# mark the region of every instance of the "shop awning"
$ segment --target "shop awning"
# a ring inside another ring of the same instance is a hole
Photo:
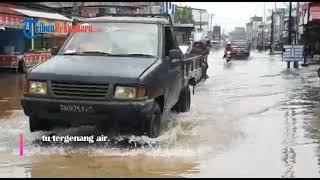
[[[51,20],[66,21],[72,22],[72,19],[70,19],[60,14],[56,13],[43,12],[32,10],[22,9],[5,6],[0,6],[0,16],[5,17],[7,18],[5,19],[10,19],[5,21],[9,21],[10,24],[11,18],[11,17],[15,17],[26,18],[26,17],[39,18]]]
[[[320,18],[320,3],[311,3],[310,6],[310,21],[313,20],[319,20]]]
[[[72,20],[60,14],[56,13],[41,12],[37,11],[22,9],[10,8],[10,9],[19,13],[25,16],[39,18],[49,19],[56,20],[65,21],[69,21],[71,22]]]
[[[60,14],[56,13],[41,12],[32,10],[21,9],[5,6],[0,6],[0,25],[1,27],[5,27],[16,28],[21,29],[23,20],[28,17],[37,18],[44,20],[58,21],[61,22],[72,22],[72,20]]]

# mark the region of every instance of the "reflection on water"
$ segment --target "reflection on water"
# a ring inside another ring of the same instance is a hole
[[[319,162],[320,158],[318,153],[320,136],[320,115],[319,117],[320,88],[318,83],[313,85],[312,83],[318,79],[315,74],[310,73],[298,78],[302,81],[290,92],[288,92],[288,97],[287,102],[285,102],[282,108],[285,112],[284,116],[285,118],[285,129],[286,127],[285,137],[283,142],[284,146],[283,151],[283,160],[285,167],[282,177],[298,177],[305,176],[301,169],[305,171],[310,171],[310,169],[315,169],[307,176],[315,177],[319,177],[319,170],[315,170],[320,168],[319,163],[317,163],[318,168],[314,168],[310,163],[317,165],[310,161],[307,163],[302,163],[305,161],[299,161],[302,155],[306,159],[315,159]],[[303,154],[299,154],[301,150],[302,147],[303,151]],[[302,76],[299,74],[293,74],[296,76]],[[305,164],[305,167],[304,167],[300,164]]]
[[[0,96],[0,121],[2,120],[9,119],[4,117],[10,117],[11,113],[12,115],[12,110],[17,110],[21,109],[20,103],[20,99],[23,93],[23,87],[25,76],[24,74],[6,73],[2,72],[1,74],[0,72],[0,91],[1,89]]]
[[[125,177],[179,177],[181,174],[196,173],[198,170],[193,170],[196,165],[191,159],[180,158],[152,157],[146,157],[142,155],[134,156],[88,156],[84,155],[62,156],[53,155],[51,156],[36,157],[31,160],[32,167],[26,171],[30,171],[31,177]]]

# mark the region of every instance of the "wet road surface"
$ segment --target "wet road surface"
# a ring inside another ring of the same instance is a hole
[[[214,52],[209,57],[209,79],[205,82],[196,87],[196,93],[192,97],[191,112],[180,114],[171,113],[167,115],[172,121],[159,138],[151,139],[144,137],[124,136],[116,137],[113,141],[97,144],[79,143],[57,144],[48,144],[40,143],[41,136],[49,133],[39,132],[29,133],[28,120],[21,109],[19,100],[22,93],[24,76],[11,73],[0,73],[0,177],[319,177],[320,163],[320,149],[319,145],[320,135],[320,81],[316,74],[317,66],[287,70],[279,55],[270,56],[266,53],[252,52],[249,60],[232,61],[228,65],[221,59],[223,51]],[[95,129],[88,127],[82,127],[65,130],[59,129],[54,132],[59,135],[81,135],[92,134]],[[24,156],[19,157],[19,133],[23,133],[25,138]]]

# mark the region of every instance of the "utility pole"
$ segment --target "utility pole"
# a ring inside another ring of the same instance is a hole
[[[211,30],[213,33],[213,18],[214,14],[211,14]]]
[[[266,23],[265,18],[265,1],[264,4],[264,9],[263,24],[263,28],[262,39],[263,51],[265,51],[265,21]]]
[[[210,19],[209,28],[209,32],[211,32],[212,28],[212,14],[210,14]]]
[[[272,9],[271,24],[271,30],[270,45],[270,55],[274,55],[274,46],[273,48],[274,44],[273,46],[274,32],[274,12]]]
[[[292,39],[291,35],[292,31],[292,18],[291,14],[292,8],[292,4],[293,3],[289,2],[290,3],[289,8],[289,16],[288,31],[288,44],[291,45],[292,43]]]
[[[79,15],[78,12],[78,8],[79,10],[78,6],[78,2],[73,2],[73,14],[74,16],[78,16]]]
[[[298,44],[299,32],[299,24],[300,20],[299,7],[300,9],[299,4],[300,6],[299,2],[297,2],[296,7],[296,32],[295,30],[296,37],[295,35],[296,39],[295,44]]]
[[[288,31],[288,44],[291,45],[292,44],[291,33],[292,24],[291,23],[291,9],[292,11],[291,7],[292,9],[291,2],[289,2],[289,16]],[[287,68],[290,68],[290,61],[288,61],[287,64]]]
[[[200,30],[202,33],[202,10],[200,10]]]
[[[148,4],[149,8],[148,10],[150,15],[151,13],[152,15],[152,2],[149,2],[149,6]]]
[[[293,26],[292,21],[292,2],[289,2],[289,16],[288,31],[288,44],[291,45],[292,43],[292,30]],[[298,68],[298,63],[296,60],[294,63],[294,68]],[[290,68],[290,62],[287,62],[287,67]]]

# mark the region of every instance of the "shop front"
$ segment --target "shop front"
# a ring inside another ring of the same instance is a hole
[[[25,33],[35,32],[35,25],[30,27],[28,26],[23,26],[23,22],[26,18],[39,19],[38,24],[64,24],[64,22],[71,24],[71,20],[61,15],[56,14],[52,13],[47,13],[29,10],[12,8],[10,7],[4,7],[0,6],[0,68],[13,68],[22,72],[25,72],[27,67],[30,67],[42,62],[46,61],[52,57],[52,48],[59,48],[63,42],[66,38],[68,33],[45,32],[34,33],[38,37],[32,39],[26,38]],[[23,31],[27,31],[24,33]]]

